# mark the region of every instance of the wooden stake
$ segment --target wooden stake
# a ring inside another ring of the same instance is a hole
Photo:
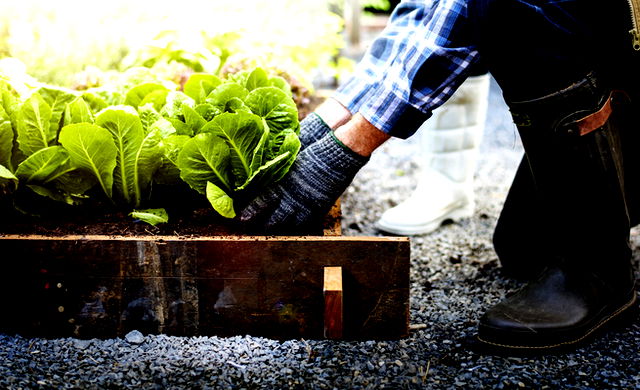
[[[342,267],[324,267],[324,299],[325,303],[324,312],[324,337],[330,339],[341,339],[343,336],[343,297],[342,274]]]

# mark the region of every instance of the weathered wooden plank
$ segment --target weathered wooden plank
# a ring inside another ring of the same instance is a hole
[[[350,339],[392,339],[407,336],[409,305],[409,242],[407,238],[350,237],[332,236],[278,237],[222,236],[181,239],[171,236],[120,237],[102,236],[71,236],[57,237],[0,235],[3,271],[0,276],[0,291],[7,299],[0,322],[0,331],[50,337],[119,337],[134,329],[149,333],[163,333],[177,335],[226,335],[247,334],[278,338],[322,338],[324,329],[323,271],[326,266],[338,266],[343,268],[344,310],[344,337]]]

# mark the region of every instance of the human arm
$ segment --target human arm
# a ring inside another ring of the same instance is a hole
[[[435,8],[430,6],[438,2],[418,1],[404,1],[394,10],[386,27],[373,42],[358,63],[355,70],[349,78],[343,82],[333,97],[326,100],[301,122],[300,138],[303,149],[323,136],[328,132],[346,123],[368,100],[375,99],[375,90],[381,88],[380,84],[386,74],[392,67],[397,56],[402,55],[403,49],[414,38],[419,26],[423,24],[433,16]]]
[[[433,110],[448,100],[469,74],[479,57],[471,29],[467,0],[402,1],[394,11],[386,29],[373,43],[350,78],[340,85],[333,97],[351,112],[361,114],[378,129],[395,137],[404,138],[411,136],[430,115]]]
[[[336,129],[335,134],[335,138],[342,143],[343,146],[360,155],[368,158],[374,151],[391,137],[378,129],[369,122],[360,114],[356,114],[347,124]]]
[[[300,136],[303,149],[327,133],[343,124],[355,113],[359,113],[377,128],[392,136],[406,138],[413,134],[430,115],[433,110],[447,100],[465,79],[478,56],[477,50],[469,34],[467,2],[463,0],[402,1],[394,10],[386,27],[373,42],[360,61],[352,75],[340,85],[335,94],[318,108],[302,122]]]
[[[264,228],[268,231],[298,231],[300,226],[318,222],[347,187],[375,149],[392,136],[407,138],[430,116],[431,110],[444,102],[464,80],[478,53],[466,38],[466,2],[462,0],[434,0],[431,7],[425,1],[404,1],[395,26],[396,30],[370,51],[371,64],[360,64],[354,76],[342,86],[328,103],[313,114],[313,119],[323,131],[314,134],[314,138],[309,137],[308,127],[303,122],[301,138],[305,147],[287,176],[250,204],[241,214],[241,220]],[[339,126],[352,112],[356,112],[345,125]],[[410,34],[418,34],[420,40]]]

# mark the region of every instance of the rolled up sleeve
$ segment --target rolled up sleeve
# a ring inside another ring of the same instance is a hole
[[[358,65],[352,77],[339,87],[334,97],[353,113],[358,112],[377,128],[394,137],[405,138],[411,136],[430,115],[432,111],[448,99],[468,75],[470,67],[477,61],[478,53],[472,42],[467,21],[467,8],[465,0],[436,0],[432,1],[403,1],[394,11],[387,27],[372,45]]]

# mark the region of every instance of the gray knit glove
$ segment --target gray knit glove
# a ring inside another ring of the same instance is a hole
[[[323,218],[352,181],[357,172],[365,165],[369,158],[361,156],[350,150],[334,137],[334,133],[330,132],[301,152],[289,172],[284,178],[251,202],[239,214],[240,220],[256,230],[269,233],[300,233],[320,228]]]
[[[326,134],[331,131],[331,128],[323,121],[319,115],[314,112],[306,116],[300,123],[300,129],[299,138],[301,142],[301,150],[303,150],[307,147],[321,138]]]

